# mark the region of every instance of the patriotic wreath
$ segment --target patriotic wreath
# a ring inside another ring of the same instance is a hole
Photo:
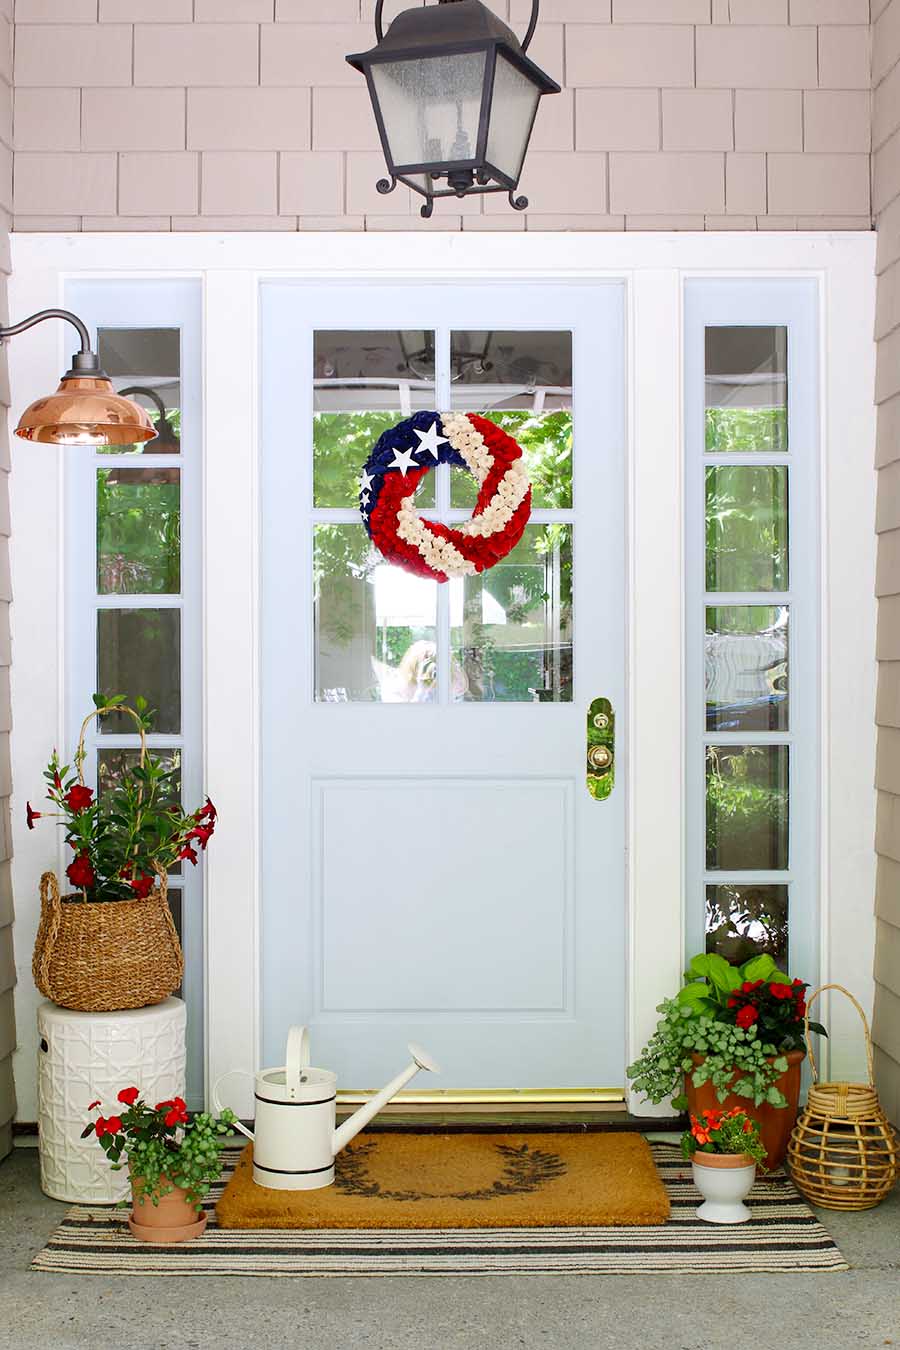
[[[496,424],[476,414],[421,411],[382,433],[364,467],[360,481],[360,510],[367,533],[386,560],[413,573],[441,581],[485,571],[506,556],[520,539],[531,512],[531,487],[519,444]],[[469,470],[480,487],[472,518],[454,527],[422,518],[414,505],[414,492],[428,471],[442,462]]]

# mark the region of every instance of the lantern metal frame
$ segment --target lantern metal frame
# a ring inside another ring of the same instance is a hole
[[[524,38],[519,42],[512,31],[481,3],[469,7],[455,26],[457,30],[451,40],[434,37],[429,47],[426,16],[442,5],[461,4],[466,0],[438,0],[438,5],[405,11],[395,19],[385,39],[382,20],[384,0],[377,0],[374,19],[377,46],[367,52],[348,55],[345,60],[365,76],[389,176],[377,181],[376,190],[383,195],[393,192],[400,182],[427,199],[419,213],[426,219],[432,215],[435,199],[505,192],[513,209],[524,210],[529,204],[527,196],[515,195],[542,95],[560,92],[562,87],[525,55],[537,26],[540,0],[532,0],[532,11]],[[485,62],[475,156],[462,160],[440,162],[440,174],[434,174],[435,162],[395,163],[372,74],[372,65],[484,52]],[[500,54],[531,81],[538,93],[525,140],[519,169],[515,179],[487,160],[487,145],[492,108],[497,60]],[[407,30],[390,43],[393,25],[408,15],[410,19],[402,27]],[[422,175],[432,190],[425,190],[412,179]],[[435,182],[446,177],[448,187],[435,190]],[[422,25],[419,33],[415,32],[415,23]]]

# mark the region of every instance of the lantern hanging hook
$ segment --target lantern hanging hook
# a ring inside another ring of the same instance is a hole
[[[540,0],[532,0],[532,12],[525,36],[521,43],[521,48],[523,52],[527,51],[537,26]],[[384,36],[382,17],[384,5],[384,0],[376,0],[376,5],[374,19],[374,24],[377,42],[381,43]],[[459,0],[438,0],[438,3],[455,3]]]

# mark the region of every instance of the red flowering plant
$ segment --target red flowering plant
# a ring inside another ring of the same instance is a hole
[[[761,1139],[758,1125],[738,1106],[726,1112],[719,1109],[703,1110],[699,1118],[691,1115],[689,1129],[684,1132],[681,1138],[681,1149],[685,1158],[691,1160],[698,1154],[708,1153],[738,1155],[745,1155],[760,1167],[764,1167],[767,1154]]]
[[[26,822],[30,830],[43,817],[55,818],[63,824],[66,842],[74,855],[65,870],[69,881],[82,900],[98,902],[143,899],[153,890],[157,877],[165,874],[181,859],[196,865],[215,829],[217,813],[208,796],[204,805],[190,813],[184,813],[179,799],[178,768],[170,769],[147,748],[146,736],[152,729],[152,713],[143,697],[136,698],[134,708],[126,706],[123,695],[94,694],[95,710],[84,720],[72,765],[62,764],[55,749],[44,774],[47,800],[57,809],[51,812],[37,811],[26,802]],[[135,721],[141,736],[141,751],[136,763],[125,763],[112,784],[99,796],[83,780],[86,729],[92,718],[125,713]]]
[[[665,1000],[657,1009],[663,1015],[639,1059],[626,1070],[638,1089],[655,1103],[671,1096],[675,1110],[687,1109],[687,1097],[680,1091],[683,1075],[689,1075],[694,1088],[711,1081],[721,1103],[732,1093],[752,1100],[755,1105],[786,1106],[786,1099],[775,1080],[788,1069],[787,1052],[803,1048],[806,983],[781,973],[771,955],[758,955],[736,968],[716,953],[702,953],[692,959],[677,997]],[[825,1029],[818,1022],[809,1022],[810,1030],[825,1036]]]
[[[95,1135],[115,1171],[128,1164],[133,1181],[139,1180],[139,1203],[158,1204],[161,1197],[176,1188],[184,1190],[190,1202],[199,1211],[210,1186],[221,1176],[221,1150],[232,1132],[233,1114],[227,1107],[217,1118],[204,1111],[190,1116],[181,1097],[164,1100],[151,1107],[141,1098],[139,1088],[132,1086],[121,1090],[116,1097],[121,1109],[110,1116],[96,1115],[80,1134],[82,1139]],[[94,1113],[102,1105],[98,1099],[87,1108]]]

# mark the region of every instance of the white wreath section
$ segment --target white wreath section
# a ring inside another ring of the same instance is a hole
[[[428,566],[451,577],[476,575],[478,569],[473,562],[465,558],[450,541],[434,533],[420,517],[412,496],[402,499],[397,519],[397,535],[415,547]],[[459,534],[474,537],[489,537],[505,528],[529,490],[530,482],[522,457],[511,464],[501,479],[493,496],[482,513],[454,527]],[[462,457],[481,488],[495,461],[481,433],[463,413],[455,413],[441,418],[443,431],[452,446]]]

